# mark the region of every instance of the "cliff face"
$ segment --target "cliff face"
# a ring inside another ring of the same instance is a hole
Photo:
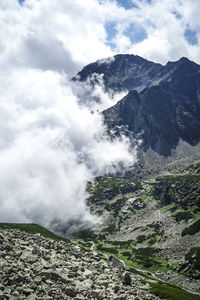
[[[191,62],[186,59],[182,59],[176,63],[170,63],[163,68],[162,75],[153,85],[139,92],[135,91],[131,91],[120,101],[114,106],[104,111],[105,121],[110,129],[119,126],[125,126],[136,138],[138,134],[143,141],[143,150],[150,148],[163,155],[170,155],[172,149],[176,147],[181,139],[192,145],[196,145],[200,140],[200,98],[199,94],[200,88],[200,67]]]
[[[142,149],[145,151],[150,148],[162,155],[167,156],[171,154],[171,150],[177,146],[180,140],[185,141],[192,145],[196,145],[200,140],[200,66],[191,61],[186,58],[182,58],[176,62],[170,62],[165,66],[151,62],[137,56],[129,55],[116,55],[113,60],[105,62],[97,62],[87,66],[78,74],[81,82],[95,73],[102,74],[106,90],[121,90],[125,89],[128,91],[127,95],[114,106],[103,112],[105,121],[109,129],[116,129],[119,133],[119,126],[123,127],[130,134],[137,139],[142,139]]]

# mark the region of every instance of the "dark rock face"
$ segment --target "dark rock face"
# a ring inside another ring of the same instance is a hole
[[[186,58],[182,58],[176,62],[170,62],[165,66],[151,62],[137,56],[131,55],[116,55],[113,61],[102,63],[98,62],[88,65],[78,74],[82,82],[94,73],[103,74],[103,78],[106,89],[119,90],[127,89],[129,91],[127,95],[114,106],[103,112],[104,117],[109,129],[115,129],[117,134],[122,128],[136,139],[141,138],[143,142],[142,147],[143,150],[150,148],[165,156],[170,155],[172,149],[176,147],[180,139],[185,141],[192,145],[196,145],[200,140],[200,66],[191,61]]]
[[[101,60],[90,64],[83,68],[81,72],[78,73],[79,80],[84,81],[88,78],[95,74],[103,75],[103,79],[105,86],[106,90],[110,89],[116,91],[120,91],[125,89],[129,90],[134,89],[140,90],[148,86],[162,69],[162,65],[151,62],[138,56],[130,55],[124,55],[118,54],[113,59]]]
[[[137,135],[140,135],[143,141],[143,149],[145,150],[150,147],[154,150],[163,155],[169,155],[172,149],[176,147],[180,139],[185,141],[192,145],[198,144],[200,137],[200,98],[199,94],[200,88],[200,67],[186,59],[182,59],[176,63],[170,63],[163,67],[162,74],[163,77],[158,84],[154,85],[143,90],[141,92],[131,91],[120,101],[114,106],[104,111],[105,122],[107,123],[109,128],[114,128],[118,126],[126,127],[137,139]]]

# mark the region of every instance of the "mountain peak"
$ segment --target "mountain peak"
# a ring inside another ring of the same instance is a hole
[[[149,61],[139,56],[131,54],[118,54],[114,56],[115,57],[100,60],[89,65],[83,68],[78,74],[79,80],[84,81],[91,77],[95,73],[101,75],[103,74],[103,79],[106,90],[120,91],[125,90],[131,90],[135,89],[139,91],[150,85],[151,81],[155,78],[156,74],[161,70],[163,66]]]
[[[186,57],[182,57],[177,61],[182,62],[192,62]]]
[[[174,65],[176,66],[189,65],[198,66],[199,68],[199,65],[194,62],[190,60],[186,57],[181,57],[179,60],[175,61],[169,61],[166,66]]]

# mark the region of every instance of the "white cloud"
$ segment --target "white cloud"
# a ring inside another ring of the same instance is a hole
[[[85,190],[88,180],[92,180],[94,176],[113,171],[121,161],[126,167],[134,158],[135,152],[130,155],[128,141],[117,139],[113,142],[107,137],[101,116],[97,111],[106,108],[117,100],[104,93],[100,82],[93,91],[93,95],[100,98],[100,102],[86,106],[82,98],[86,97],[91,91],[89,84],[84,86],[69,81],[69,77],[82,65],[90,60],[105,56],[111,53],[110,49],[104,43],[105,31],[101,18],[101,7],[97,1],[63,1],[56,2],[43,0],[39,1],[25,0],[23,7],[13,0],[0,2],[1,25],[2,33],[0,39],[1,56],[0,61],[0,179],[0,221],[36,222],[52,228],[61,224],[66,228],[68,222],[75,221],[81,223],[97,221],[89,212],[85,202],[87,195]]]
[[[0,24],[1,28],[0,49],[4,49],[4,53],[3,58],[5,67],[9,65],[13,68],[13,63],[17,66],[27,66],[46,70],[50,69],[59,71],[63,70],[68,73],[74,74],[84,65],[90,62],[113,54],[109,47],[105,45],[106,35],[106,31],[104,27],[104,15],[102,12],[102,7],[97,0],[87,0],[83,1],[79,0],[55,1],[42,0],[38,1],[34,0],[26,0],[21,7],[16,0],[7,1],[3,0],[0,5],[1,11],[1,19]]]
[[[112,171],[114,166],[121,160],[126,165],[130,163],[134,156],[128,152],[128,142],[118,140],[111,142],[106,136],[101,117],[98,113],[92,113],[84,106],[79,106],[79,100],[73,93],[69,82],[65,76],[56,72],[30,69],[20,69],[4,74],[4,78],[0,83],[1,99],[0,112],[1,126],[0,149],[0,179],[1,183],[0,196],[0,221],[36,222],[48,226],[53,222],[67,223],[69,221],[76,219],[83,222],[96,220],[89,213],[85,203],[86,195],[85,189],[87,183],[93,176]]]
[[[176,60],[183,56],[186,56],[192,60],[200,63],[200,46],[199,48],[200,40],[200,20],[198,14],[200,7],[200,2],[197,0],[188,1],[178,0],[154,0],[150,3],[145,0],[133,0],[132,2],[136,4],[138,8],[129,9],[121,14],[121,19],[119,19],[119,15],[116,19],[118,23],[118,28],[122,25],[121,29],[117,31],[122,35],[125,35],[125,28],[132,23],[138,24],[143,27],[147,34],[147,38],[138,43],[129,45],[128,42],[125,48],[127,52],[139,55],[156,62],[165,63],[170,60]],[[197,44],[191,46],[186,39],[184,34],[187,27],[195,31],[197,35]],[[123,48],[124,42],[123,37],[118,39],[116,34],[115,44],[116,42],[116,49],[121,49],[121,45]]]

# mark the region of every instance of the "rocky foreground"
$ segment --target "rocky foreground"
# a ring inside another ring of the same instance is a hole
[[[18,300],[23,299],[31,300],[48,299],[74,299],[78,300],[87,299],[107,299],[128,300],[161,299],[149,293],[151,288],[148,283],[145,284],[141,282],[141,276],[129,272],[120,265],[120,267],[114,267],[112,259],[109,263],[97,256],[88,253],[82,252],[78,246],[70,243],[68,244],[63,241],[56,241],[45,238],[38,234],[31,235],[25,232],[13,229],[7,230],[0,230],[0,299],[14,299]]]

